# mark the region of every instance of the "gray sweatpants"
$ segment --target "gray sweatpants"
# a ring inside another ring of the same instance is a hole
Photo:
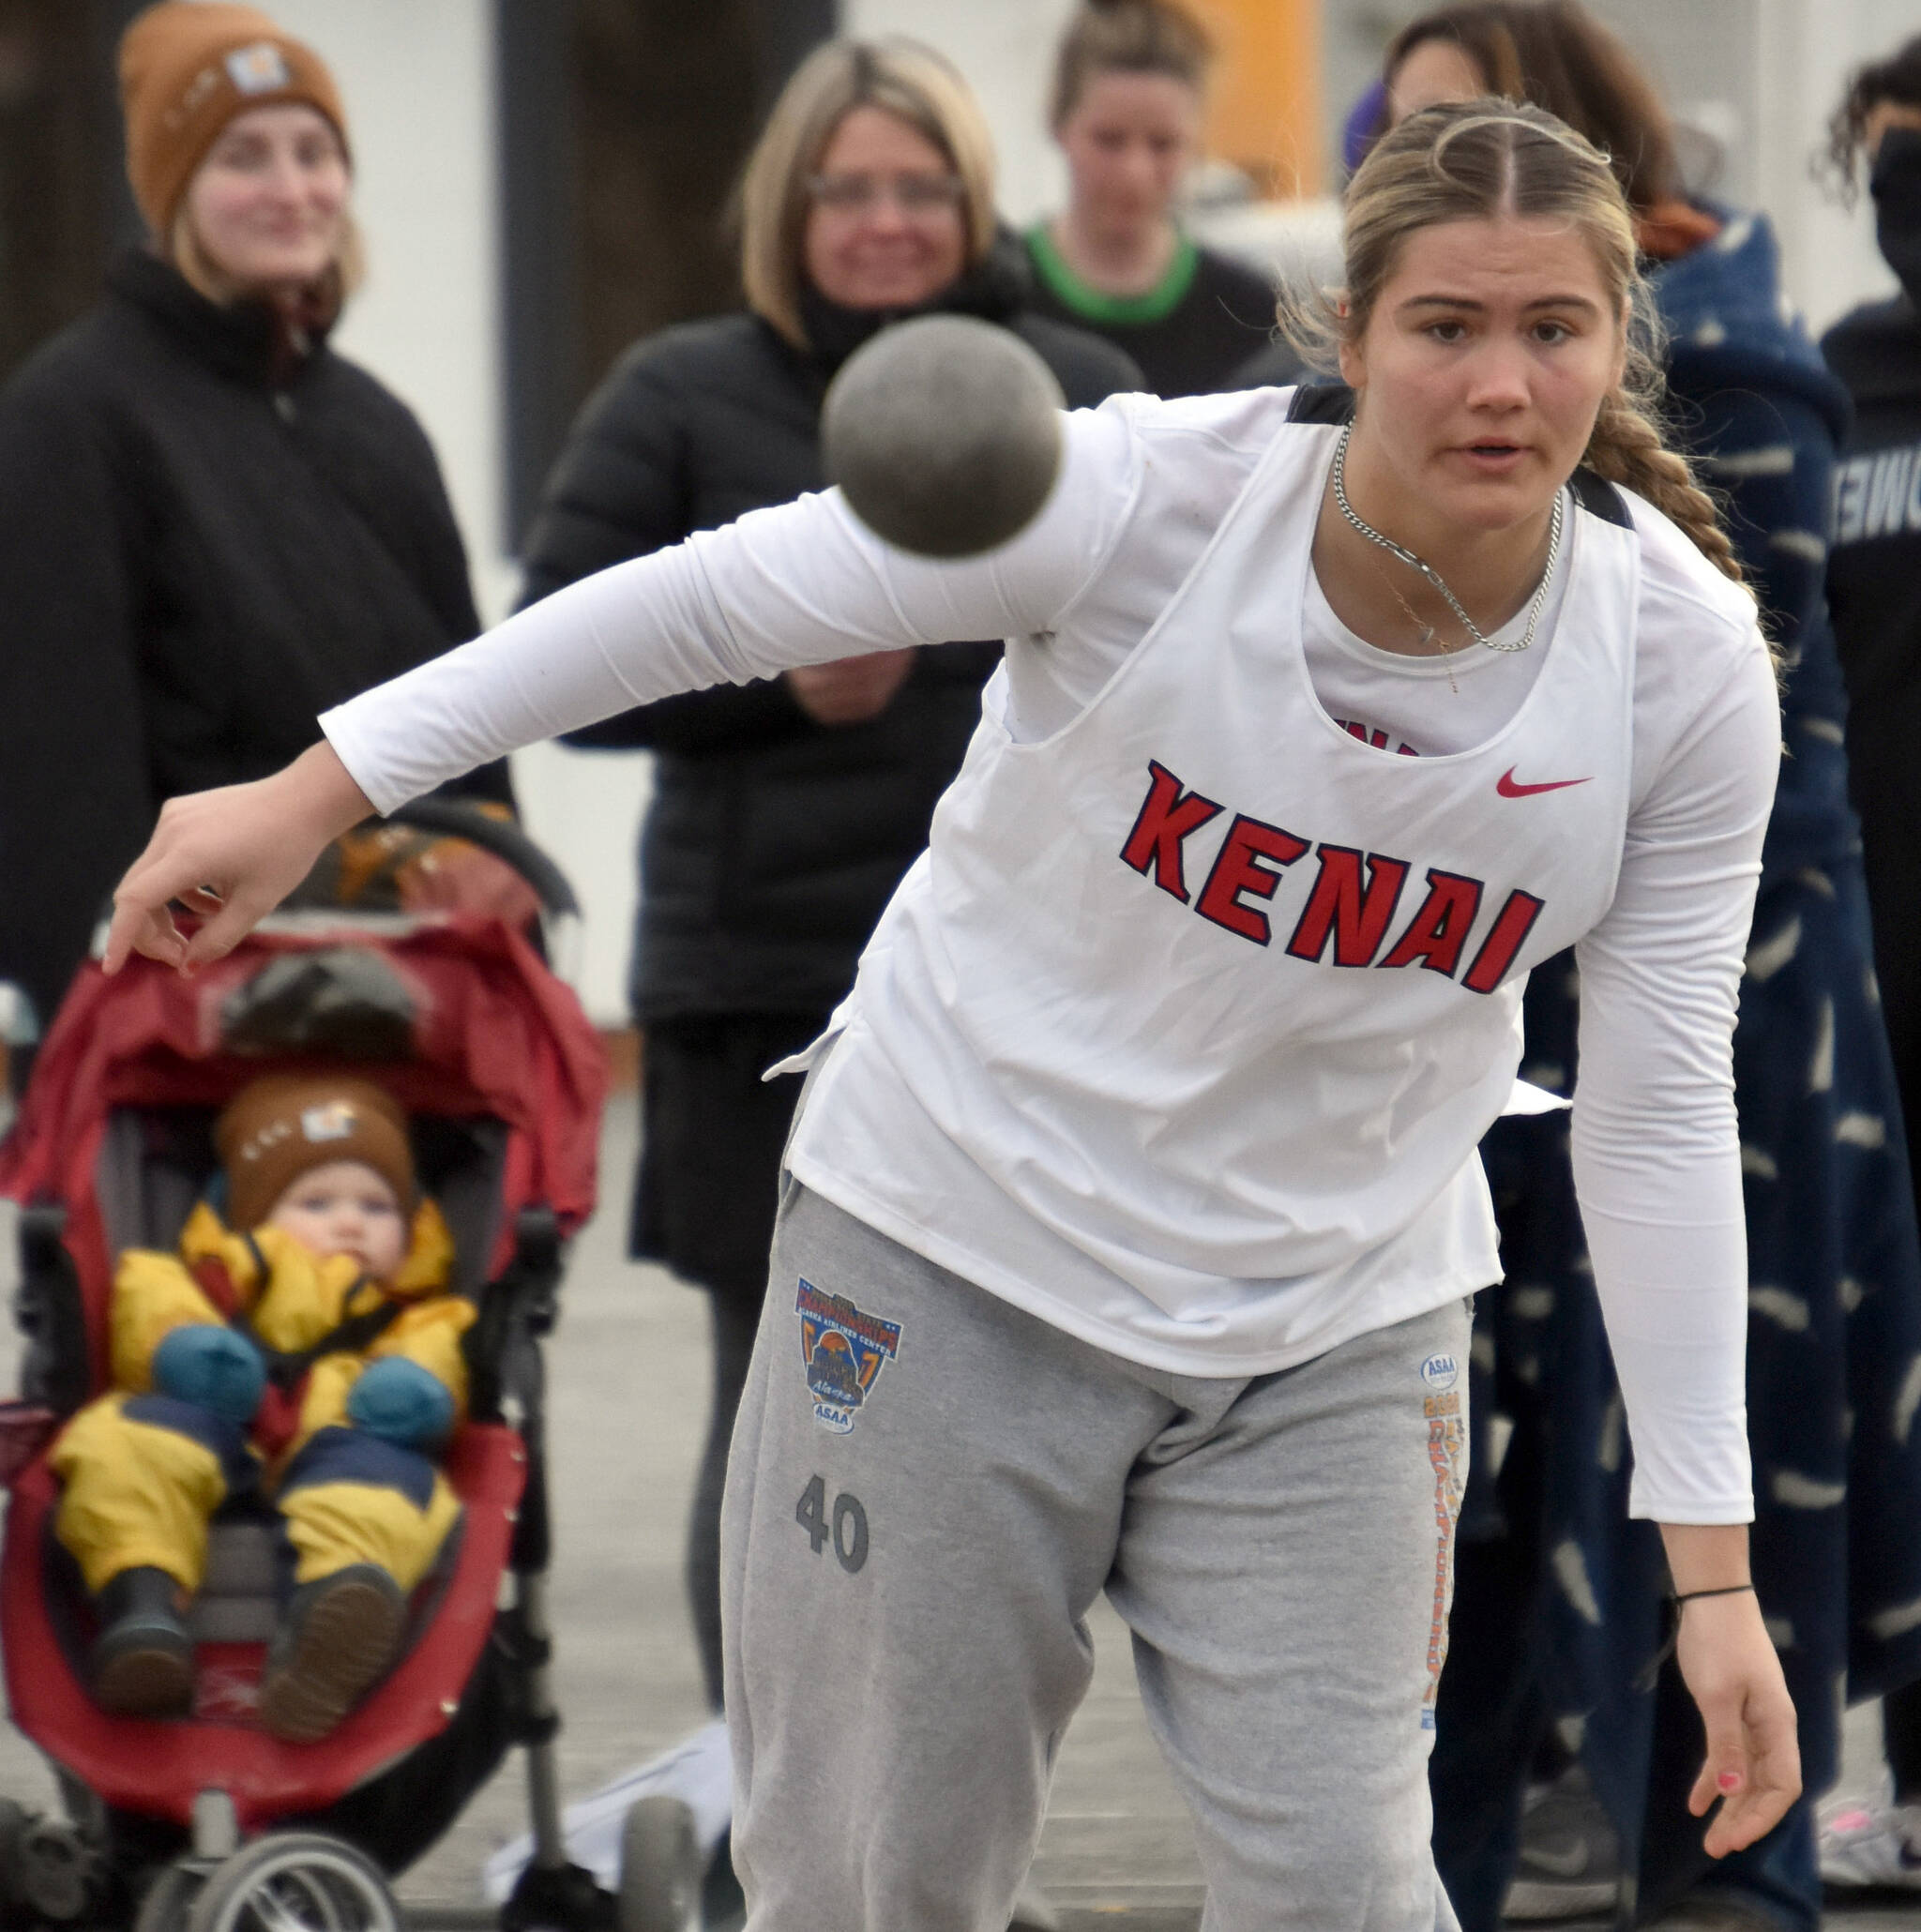
[[[749,1899],[749,1932],[1002,1932],[1036,1846],[1055,1750],[1093,1670],[1086,1611],[1102,1590],[1131,1628],[1145,1713],[1193,1815],[1209,1896],[1203,1932],[1455,1932],[1430,1855],[1427,1763],[1452,1574],[1452,1528],[1465,1471],[1466,1311],[1461,1302],[1354,1340],[1291,1370],[1247,1380],[1187,1378],[1143,1368],[1075,1339],[899,1245],[789,1179],[773,1247],[772,1281],[733,1444],[722,1531],[727,1704],[736,1782],[734,1854]]]

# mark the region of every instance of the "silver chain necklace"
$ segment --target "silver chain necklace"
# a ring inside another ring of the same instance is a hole
[[[1354,511],[1347,498],[1344,484],[1345,458],[1354,425],[1343,426],[1335,454],[1332,471],[1332,489],[1337,506],[1345,520],[1357,533],[1420,574],[1438,590],[1475,642],[1495,652],[1517,653],[1527,650],[1533,642],[1555,567],[1563,534],[1563,492],[1557,489],[1552,506],[1548,556],[1523,633],[1516,642],[1502,643],[1485,635],[1466,611],[1438,571],[1415,553],[1372,527]]]

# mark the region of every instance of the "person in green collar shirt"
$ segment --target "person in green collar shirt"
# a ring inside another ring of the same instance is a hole
[[[1028,231],[1025,239],[1034,274],[1034,310],[1102,335],[1133,356],[1152,392],[1170,398],[1241,386],[1234,373],[1267,343],[1274,326],[1275,293],[1263,274],[1200,245],[1181,230],[1171,210],[1185,172],[1196,154],[1212,45],[1197,20],[1171,0],[1082,0],[1059,45],[1051,96],[1051,129],[1066,159],[1070,185],[1066,209]]]

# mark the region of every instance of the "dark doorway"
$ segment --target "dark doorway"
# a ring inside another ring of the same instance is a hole
[[[634,340],[668,325],[732,308],[740,297],[727,216],[734,183],[768,105],[804,53],[835,30],[836,0],[502,0],[497,8],[505,224],[508,549],[516,548],[574,414],[613,360]]]
[[[114,45],[140,0],[0,0],[0,380],[11,372],[45,339],[98,299],[105,264],[122,229],[137,230],[122,177],[120,138],[113,83]]]

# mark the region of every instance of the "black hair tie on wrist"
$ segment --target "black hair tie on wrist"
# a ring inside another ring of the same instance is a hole
[[[1699,1599],[1755,1592],[1756,1586],[1749,1582],[1740,1585],[1725,1586],[1686,1592],[1669,1592],[1664,1600],[1668,1631],[1660,1647],[1634,1681],[1635,1691],[1642,1693],[1653,1691],[1662,1667],[1674,1653],[1678,1641],[1682,1607],[1687,1603]]]

